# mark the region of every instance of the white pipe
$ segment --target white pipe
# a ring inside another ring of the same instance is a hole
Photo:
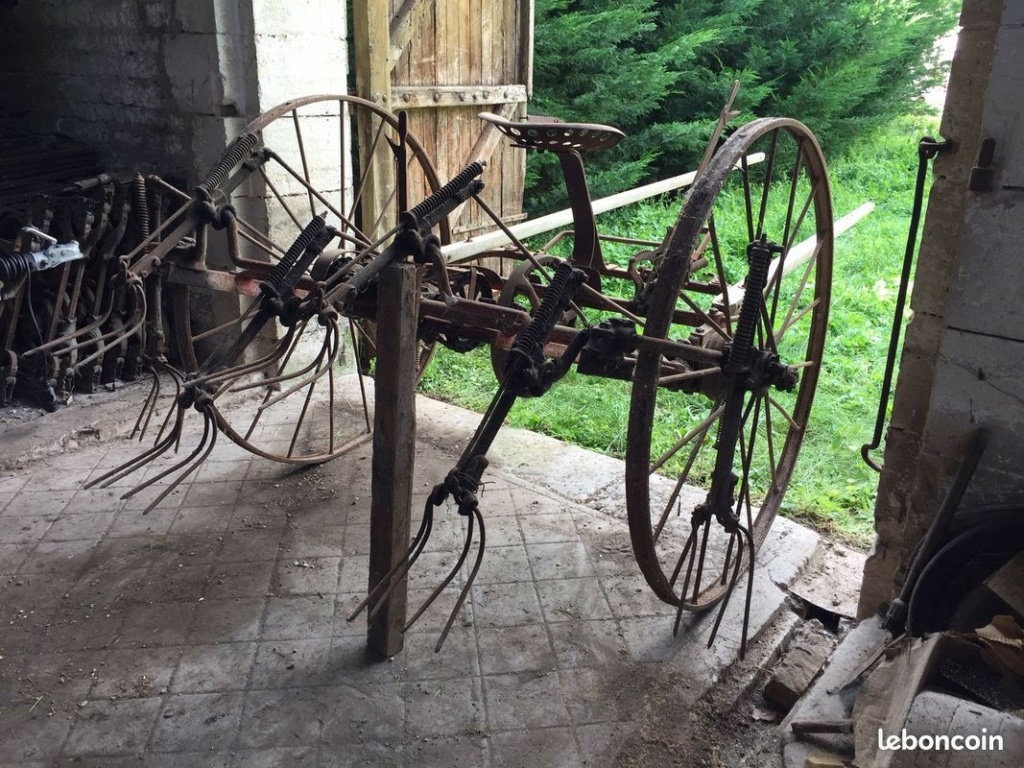
[[[816,251],[817,243],[817,236],[812,236],[791,247],[787,255],[782,276],[787,276],[795,269],[805,264]],[[834,222],[833,228],[835,237],[840,236],[850,229],[874,210],[874,203],[869,201],[860,206]],[[735,307],[742,301],[744,289],[741,283],[728,287],[727,293],[731,302],[729,306]],[[771,284],[779,265],[780,257],[775,257],[771,263],[768,273],[768,284]],[[721,303],[724,295],[718,295],[713,303]]]
[[[688,173],[642,186],[593,201],[592,206],[595,215],[602,213],[692,184],[697,174],[696,170]],[[456,262],[505,246],[511,242],[505,232],[498,230],[469,240],[442,246],[442,252],[448,262]],[[510,227],[510,231],[520,240],[570,224],[573,220],[571,208],[526,221]],[[766,156],[759,152],[747,157],[747,166],[762,162]]]

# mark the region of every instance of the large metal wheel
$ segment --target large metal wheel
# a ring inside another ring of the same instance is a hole
[[[735,480],[730,492],[739,522],[750,534],[747,559],[760,547],[782,502],[807,428],[826,336],[833,250],[832,205],[825,163],[817,142],[805,126],[791,119],[765,118],[740,128],[722,145],[688,195],[680,215],[656,259],[644,332],[647,338],[683,340],[728,354],[737,335],[749,245],[760,240],[777,246],[755,321],[745,320],[753,335],[753,357],[763,361],[776,353],[790,379],[799,378],[790,391],[760,382],[732,387],[724,365],[696,364],[681,374],[678,360],[669,361],[658,351],[639,351],[631,397],[626,464],[627,511],[633,551],[648,584],[662,600],[686,610],[704,610],[724,599],[740,570],[738,538],[698,511],[707,498],[725,427],[738,432],[730,460]],[[682,316],[699,318],[698,328],[679,320]],[[746,158],[761,151],[764,161],[754,164]]]
[[[183,269],[170,287],[170,314],[175,348],[186,376],[194,376],[219,346],[243,333],[253,314],[248,296],[258,296],[258,286],[315,215],[326,213],[326,223],[341,232],[312,270],[316,279],[322,279],[331,262],[336,266],[358,258],[366,262],[383,250],[398,213],[440,186],[433,164],[415,137],[404,132],[407,190],[398,188],[398,162],[394,150],[404,129],[398,117],[368,101],[346,95],[320,95],[289,101],[255,118],[226,150],[211,175],[210,201],[215,206],[231,205],[235,222],[221,234],[222,221],[206,229],[208,270],[230,262],[231,279],[215,285],[182,284]],[[220,430],[236,443],[261,456],[296,465],[328,461],[370,434],[363,365],[350,368],[359,378],[359,425],[336,415],[345,334],[357,358],[373,345],[373,320],[351,320],[348,325],[325,305],[321,313],[288,323],[272,319],[236,365],[239,374],[218,378],[212,388],[214,414]],[[232,290],[242,295],[239,303],[219,309]],[[443,243],[451,240],[447,222],[442,222],[437,232]],[[430,360],[429,348],[420,353],[420,369]],[[249,137],[249,147],[239,152],[242,137]],[[299,286],[300,293],[309,289],[312,281]],[[218,313],[230,316],[224,324]]]

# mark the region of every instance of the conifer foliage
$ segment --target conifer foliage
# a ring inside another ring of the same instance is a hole
[[[805,122],[821,140],[827,153],[838,152],[864,128],[901,114],[944,74],[934,54],[936,40],[955,26],[959,3],[955,0],[536,0],[534,91],[530,114],[556,116],[570,121],[605,123],[621,128],[629,136],[616,149],[587,158],[591,189],[595,198],[694,168],[734,79],[741,80],[742,89],[734,107],[743,112],[732,126],[760,116],[792,116]],[[565,199],[556,159],[548,155],[531,153],[528,166],[526,206],[535,214],[563,206]]]

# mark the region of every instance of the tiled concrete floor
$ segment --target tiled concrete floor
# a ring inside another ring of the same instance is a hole
[[[736,657],[739,609],[730,609],[714,650],[703,645],[713,616],[690,620],[678,638],[671,635],[672,611],[649,593],[632,560],[623,513],[614,502],[622,465],[536,436],[508,432],[497,445],[482,499],[489,543],[480,576],[442,651],[432,650],[456,595],[450,588],[407,635],[404,651],[382,663],[365,659],[365,620],[345,621],[368,587],[369,447],[319,468],[294,473],[222,441],[199,474],[144,517],[146,498],[118,499],[131,480],[109,489],[82,490],[82,484],[137,453],[137,444],[105,440],[0,475],[0,767],[70,765],[167,767],[258,766],[612,766],[628,743],[652,737],[653,725],[670,729]],[[782,589],[816,550],[817,536],[781,520],[762,551],[755,590],[754,631],[768,624],[783,603]],[[432,485],[446,474],[475,417],[421,400],[414,515]],[[416,607],[452,564],[461,542],[461,518],[443,511],[426,553],[410,576],[410,604]]]

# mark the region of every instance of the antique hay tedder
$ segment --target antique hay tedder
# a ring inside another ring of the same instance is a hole
[[[372,365],[375,320],[398,309],[378,302],[379,275],[395,263],[418,265],[418,374],[438,343],[460,352],[489,346],[498,390],[479,428],[453,471],[436,487],[410,551],[367,597],[378,604],[411,567],[430,531],[433,507],[452,495],[469,525],[458,569],[470,550],[474,525],[484,533],[476,492],[491,441],[517,397],[543,396],[573,365],[580,374],[620,380],[628,411],[625,470],[626,512],[635,558],[653,592],[683,612],[725,605],[743,574],[753,574],[754,558],[780,507],[808,424],[826,338],[834,238],[832,203],[824,158],[809,129],[793,119],[764,117],[735,130],[702,165],[674,226],[656,243],[598,233],[581,157],[618,143],[623,134],[607,126],[526,120],[519,123],[483,114],[517,146],[558,154],[573,214],[571,255],[565,259],[526,247],[480,198],[482,164],[474,163],[443,184],[423,147],[408,131],[404,119],[350,95],[296,98],[252,121],[190,195],[155,177],[132,182],[135,197],[120,191],[117,203],[137,206],[137,244],[121,256],[67,263],[63,283],[94,282],[90,270],[103,268],[104,293],[67,333],[52,333],[27,354],[70,376],[117,344],[140,344],[155,381],[137,428],[150,423],[162,379],[174,382],[175,399],[153,447],[97,483],[115,481],[178,447],[186,414],[198,410],[205,423],[199,446],[128,493],[166,481],[154,505],[208,456],[219,433],[259,456],[296,465],[327,462],[367,439],[372,425],[365,397],[357,424],[339,416],[339,364],[347,332],[362,360],[358,380]],[[512,245],[448,260],[449,217],[466,205],[481,205]],[[100,322],[107,301],[122,311],[119,328]],[[246,407],[223,407],[238,392],[257,394]],[[291,424],[288,441],[268,425]],[[7,282],[28,270],[11,265]]]

